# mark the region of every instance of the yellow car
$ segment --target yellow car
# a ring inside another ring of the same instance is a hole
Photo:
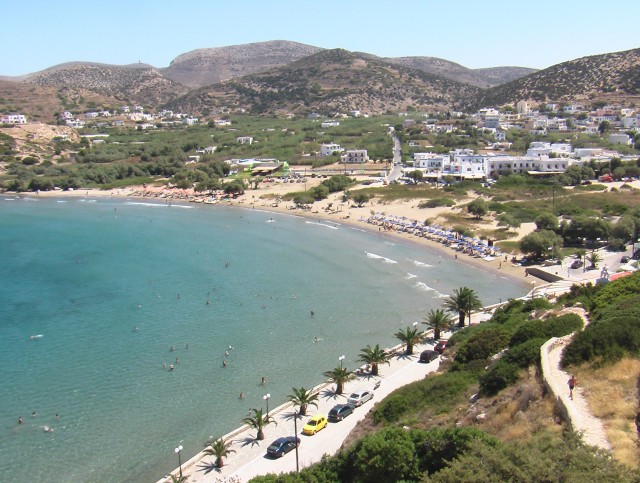
[[[303,427],[302,433],[308,435],[313,435],[322,429],[327,425],[327,417],[321,414],[316,414],[308,420],[306,424]]]

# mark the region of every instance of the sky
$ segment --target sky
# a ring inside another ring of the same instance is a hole
[[[192,50],[274,40],[288,40],[324,48],[339,48],[387,57],[421,56],[438,57],[472,68],[517,66],[541,69],[566,61],[585,56],[640,48],[640,0],[614,0],[607,2],[591,0],[385,0],[108,0],[0,0],[4,20],[0,48],[0,75],[17,76],[39,71],[64,62],[88,61],[120,65],[141,62],[166,68],[175,57]]]

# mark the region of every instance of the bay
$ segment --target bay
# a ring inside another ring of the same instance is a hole
[[[453,260],[451,255],[340,224],[234,207],[148,203],[137,200],[4,197],[0,202],[0,356],[3,378],[0,387],[0,471],[6,481],[155,481],[178,465],[173,449],[182,443],[184,460],[200,451],[208,437],[218,437],[237,427],[250,408],[264,406],[263,394],[270,393],[270,408],[284,403],[292,387],[311,387],[323,381],[322,373],[336,366],[344,353],[347,368],[356,368],[359,350],[367,345],[395,346],[394,332],[422,318],[456,288],[467,285],[477,291],[484,305],[524,295],[528,286]]]

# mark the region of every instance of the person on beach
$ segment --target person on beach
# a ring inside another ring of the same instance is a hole
[[[568,384],[570,392],[570,399],[573,399],[573,391],[577,383],[576,379],[574,375],[573,374],[569,380],[568,379]]]

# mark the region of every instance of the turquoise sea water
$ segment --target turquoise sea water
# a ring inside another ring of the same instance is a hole
[[[359,350],[368,344],[396,345],[393,334],[441,305],[443,297],[462,285],[475,289],[485,305],[525,294],[528,287],[452,260],[452,256],[349,227],[233,207],[142,203],[138,200],[5,198],[0,198],[0,364],[4,373],[0,387],[0,473],[2,481],[154,481],[178,465],[173,449],[183,444],[183,461],[201,450],[207,437],[222,435],[238,426],[250,407],[262,407],[264,393],[271,393],[270,408],[284,403],[293,386],[311,387],[323,381],[322,372],[337,366],[339,355],[346,354],[345,365],[355,369]],[[228,366],[221,365],[229,345]],[[172,372],[161,367],[172,363],[177,367]],[[259,385],[262,376],[268,378],[266,387]],[[44,432],[43,426],[55,427],[55,432]]]

